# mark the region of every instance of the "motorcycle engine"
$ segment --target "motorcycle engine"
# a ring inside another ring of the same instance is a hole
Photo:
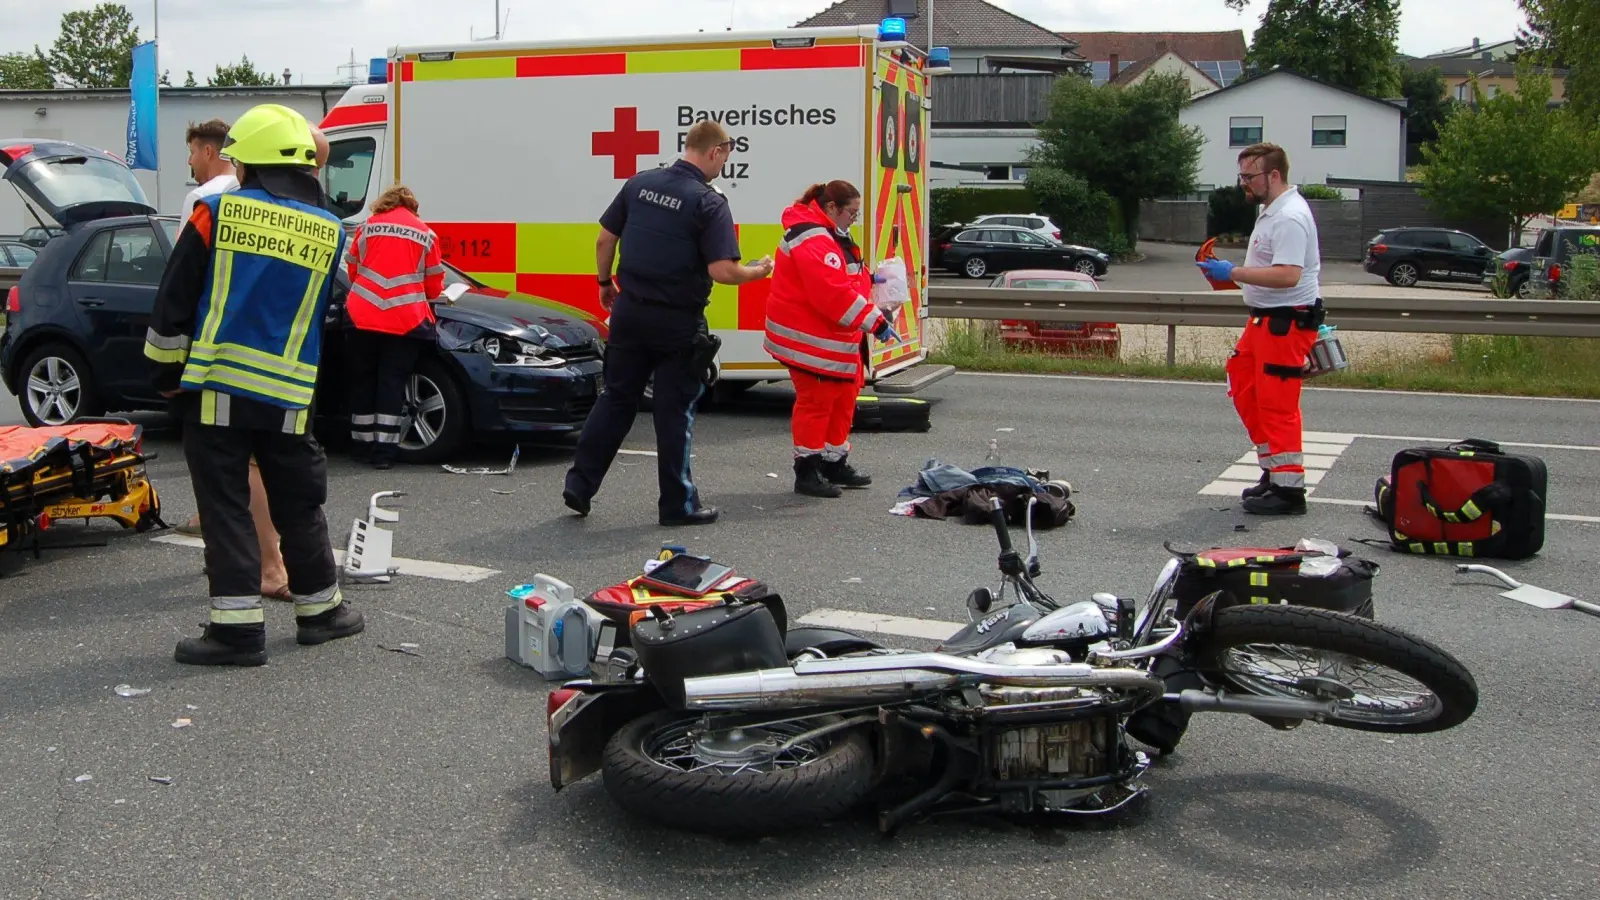
[[[1047,781],[1096,777],[1110,772],[1120,741],[1120,727],[1116,715],[1097,715],[1095,711],[1110,699],[1090,688],[1068,687],[1040,688],[984,684],[978,687],[987,712],[997,714],[992,719],[1003,719],[1007,711],[1021,712],[1024,705],[1031,712],[1048,713],[1058,710],[1062,721],[1011,727],[997,721],[986,737],[993,778],[998,781]],[[1017,649],[1007,644],[981,655],[984,659],[1015,665],[1046,665],[1071,662],[1068,652],[1050,649]],[[1074,802],[1099,791],[1099,786],[1083,789],[1046,789],[1037,792],[1039,806],[1045,810],[1070,808]]]

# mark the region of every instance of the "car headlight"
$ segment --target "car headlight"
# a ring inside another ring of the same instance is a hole
[[[488,357],[495,366],[550,368],[567,365],[567,360],[552,353],[550,349],[542,345],[503,336],[488,336],[474,343],[473,348]]]

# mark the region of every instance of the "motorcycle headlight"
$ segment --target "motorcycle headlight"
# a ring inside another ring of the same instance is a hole
[[[474,343],[474,349],[488,357],[495,366],[547,368],[564,366],[568,363],[565,359],[555,355],[545,346],[504,336],[488,336]]]

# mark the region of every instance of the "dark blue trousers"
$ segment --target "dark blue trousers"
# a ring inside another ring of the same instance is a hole
[[[605,390],[588,416],[577,445],[574,463],[566,475],[565,489],[585,499],[594,497],[636,418],[645,389],[653,377],[653,411],[658,459],[660,515],[679,518],[702,508],[691,474],[690,461],[695,406],[705,388],[690,365],[694,339],[705,323],[701,312],[642,303],[623,296],[613,307],[604,371]]]

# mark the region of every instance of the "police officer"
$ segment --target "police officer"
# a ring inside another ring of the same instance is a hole
[[[346,240],[339,217],[320,208],[312,128],[297,111],[272,103],[249,109],[230,129],[221,153],[239,166],[241,188],[200,201],[176,242],[159,288],[143,353],[157,363],[155,384],[184,422],[184,450],[205,530],[211,610],[203,636],[179,641],[175,655],[181,664],[259,666],[265,662],[265,621],[259,591],[259,549],[251,516],[248,470],[252,453],[258,463],[274,523],[280,535],[300,644],[318,644],[362,632],[364,618],[342,601],[323,506],[326,499],[326,456],[308,431],[321,350],[321,324]]]
[[[687,134],[683,160],[630,178],[600,219],[601,231],[597,246],[600,305],[612,314],[605,363],[605,389],[588,418],[578,442],[574,463],[566,476],[563,500],[582,517],[589,514],[592,500],[633,423],[646,386],[654,379],[653,405],[659,473],[659,523],[665,526],[711,524],[718,510],[702,506],[690,473],[693,409],[704,388],[696,358],[697,337],[708,331],[704,313],[714,281],[735,286],[767,277],[773,269],[770,257],[743,266],[727,199],[711,184],[735,147],[722,125],[708,120],[693,126]],[[615,282],[611,271],[620,240],[622,249]]]

